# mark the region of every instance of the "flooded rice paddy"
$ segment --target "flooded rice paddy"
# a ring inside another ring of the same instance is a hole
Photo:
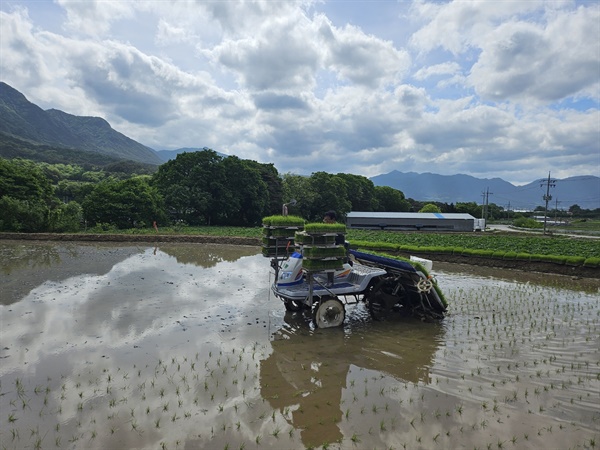
[[[435,274],[450,303],[447,317],[438,324],[398,318],[375,323],[362,304],[348,306],[345,326],[335,329],[316,330],[302,313],[288,313],[269,290],[273,275],[259,248],[198,244],[145,246],[4,242],[0,242],[0,442],[7,449],[65,448],[70,449],[301,449],[305,448],[342,449],[592,449],[600,447],[600,281],[499,271],[467,266],[433,265]]]

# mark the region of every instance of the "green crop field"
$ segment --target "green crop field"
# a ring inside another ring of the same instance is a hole
[[[519,235],[515,234],[477,233],[426,233],[361,230],[347,230],[346,239],[351,242],[385,243],[391,245],[400,245],[417,247],[440,248],[456,248],[503,252],[512,252],[542,255],[557,255],[590,258],[600,258],[600,239],[576,238],[556,234],[549,236],[527,234]],[[234,237],[247,237],[259,239],[263,237],[263,227],[246,228],[240,227],[217,227],[205,226],[203,227],[165,227],[159,229],[159,234],[172,235],[196,235]],[[117,232],[128,234],[156,234],[155,229],[134,229]]]
[[[347,240],[382,242],[399,245],[408,245],[418,247],[459,248],[478,250],[487,250],[508,252],[512,251],[522,253],[549,255],[592,257],[600,257],[600,239],[576,239],[565,236],[542,236],[494,234],[490,233],[466,233],[462,234],[450,233],[406,233],[379,231],[353,230],[347,234]]]

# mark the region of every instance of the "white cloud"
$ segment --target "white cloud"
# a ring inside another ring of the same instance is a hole
[[[542,10],[547,3],[541,0],[519,1],[455,1],[440,3],[420,0],[414,2],[411,12],[418,20],[424,20],[427,24],[413,34],[409,42],[420,51],[428,52],[440,47],[456,55],[464,52],[471,47],[478,47],[477,42],[495,28],[498,24],[515,16],[530,14]],[[556,5],[561,2],[557,1],[550,3]]]
[[[600,10],[596,8],[586,8],[580,7],[577,11],[552,17],[547,25],[522,22],[509,22],[501,25],[482,42],[482,51],[480,59],[474,64],[469,79],[479,94],[486,98],[502,101],[509,99],[525,102],[530,101],[549,103],[584,92],[598,92],[600,56]]]
[[[418,80],[424,80],[430,77],[436,76],[453,75],[460,73],[461,69],[460,65],[456,62],[445,62],[443,63],[437,64],[430,66],[425,66],[415,72],[414,78]]]
[[[130,2],[109,1],[97,0],[56,0],[57,4],[61,5],[66,12],[68,20],[65,24],[65,28],[83,35],[100,36],[109,32],[112,22],[118,20],[132,18],[135,13],[135,8],[134,3]]]
[[[345,4],[287,1],[61,2],[45,5],[55,13],[39,15],[26,1],[0,5],[0,78],[25,94],[29,100],[45,108],[56,108],[76,115],[96,115],[107,119],[115,129],[154,149],[207,146],[228,154],[274,164],[281,174],[291,171],[307,174],[319,170],[360,174],[370,176],[393,170],[444,173],[469,173],[489,177],[505,175],[510,182],[530,182],[532,173],[586,170],[598,163],[600,124],[598,115],[600,42],[598,4],[548,1],[508,2],[413,2],[409,17],[386,17],[381,36],[371,22],[366,33],[360,24],[360,4],[353,4],[351,23],[339,19],[343,14],[328,16],[321,7],[343,8]]]
[[[343,80],[373,88],[377,88],[382,85],[400,82],[410,66],[410,57],[406,51],[396,49],[391,42],[382,40],[375,37],[366,35],[357,27],[348,25],[341,29],[337,29],[330,25],[324,17],[319,17],[321,24],[319,32],[326,52],[325,64],[333,69]]]

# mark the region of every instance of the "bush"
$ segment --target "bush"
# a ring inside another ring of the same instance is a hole
[[[82,207],[77,202],[73,201],[66,204],[61,204],[56,208],[50,211],[49,218],[49,230],[55,232],[76,232],[80,230],[83,213]]]
[[[49,209],[43,202],[34,200],[21,200],[8,196],[3,196],[0,200],[0,211],[2,211],[2,217],[0,220],[0,231],[19,232],[42,232],[47,230],[47,220]]]
[[[94,233],[112,232],[116,232],[118,231],[118,227],[116,225],[108,223],[96,223],[93,227],[88,230],[89,232]]]
[[[526,228],[543,228],[543,224],[533,219],[522,217],[518,217],[520,218],[516,218],[513,222],[514,227]]]

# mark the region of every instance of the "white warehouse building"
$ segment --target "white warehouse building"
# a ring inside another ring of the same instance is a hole
[[[398,212],[366,212],[352,211],[347,214],[346,224],[347,228],[408,231],[483,231],[486,226],[482,223],[483,219],[475,219],[472,215],[465,213],[420,213]]]

